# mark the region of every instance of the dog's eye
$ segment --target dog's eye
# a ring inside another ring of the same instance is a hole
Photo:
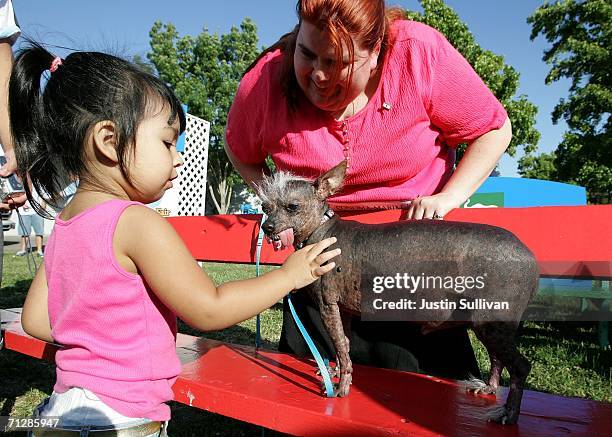
[[[286,207],[287,211],[293,213],[298,211],[299,207],[299,205],[297,204],[293,204],[287,204]]]

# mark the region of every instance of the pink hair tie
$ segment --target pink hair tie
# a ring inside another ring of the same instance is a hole
[[[62,66],[62,59],[58,56],[59,57],[55,57],[51,63],[51,65],[49,69],[51,73],[54,73],[61,64]]]

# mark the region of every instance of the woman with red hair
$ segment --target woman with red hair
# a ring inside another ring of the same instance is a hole
[[[506,111],[467,62],[438,31],[426,25],[404,19],[403,10],[385,7],[384,0],[302,0],[297,2],[298,25],[260,56],[244,75],[229,114],[226,132],[226,151],[237,170],[251,186],[269,172],[265,159],[270,155],[277,169],[313,179],[345,158],[349,162],[343,190],[327,200],[333,209],[359,209],[406,208],[408,219],[440,219],[452,209],[460,206],[487,178],[510,142],[511,128]],[[418,328],[390,322],[363,322],[357,316],[352,320],[351,356],[354,362],[460,378],[480,373],[465,329],[449,329],[422,336]],[[294,298],[300,317],[316,342],[329,356],[333,356],[333,347],[321,323],[317,309],[305,294],[298,294]],[[279,349],[304,356],[309,351],[286,310]],[[465,154],[455,169],[456,145],[468,143]]]

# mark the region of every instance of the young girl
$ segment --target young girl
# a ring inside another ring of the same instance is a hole
[[[215,286],[208,276],[201,270],[168,222],[143,204],[157,201],[171,185],[183,160],[176,150],[176,140],[185,127],[185,116],[177,98],[162,81],[123,60],[102,53],[76,52],[60,60],[35,43],[17,55],[10,83],[10,117],[20,175],[29,177],[34,189],[54,204],[67,180],[79,178],[79,187],[72,201],[60,212],[46,248],[44,262],[33,281],[23,307],[22,326],[29,335],[64,346],[56,354],[57,379],[52,396],[37,410],[40,416],[60,416],[65,429],[130,429],[120,435],[141,436],[166,434],[162,423],[170,418],[170,408],[164,403],[174,397],[171,388],[181,369],[175,346],[176,315],[200,331],[222,329],[249,318],[274,304],[290,291],[308,285],[335,266],[329,260],[341,252],[337,249],[321,253],[336,240],[328,239],[293,253],[281,268],[257,278]],[[41,76],[49,69],[48,80],[41,92]],[[28,191],[28,198],[39,208]]]

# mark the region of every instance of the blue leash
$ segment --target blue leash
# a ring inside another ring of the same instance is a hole
[[[260,275],[260,258],[263,241],[264,234],[263,229],[261,225],[265,220],[266,216],[267,215],[263,214],[258,237],[257,241],[256,252],[256,276],[259,277]],[[256,319],[256,347],[258,350],[261,346],[261,339],[260,318],[260,314],[257,314]]]
[[[288,302],[291,313],[295,320],[296,324],[308,346],[318,366],[324,382],[326,395],[328,397],[333,397],[333,387],[328,369],[326,364],[303,325],[300,320],[294,308],[290,295],[287,295]]]
[[[324,382],[326,395],[328,397],[333,397],[333,387],[330,375],[328,369],[329,360],[323,359],[299,318],[296,312],[291,299],[291,292],[287,297],[289,308],[299,330],[307,344],[317,364]],[[261,250],[264,234],[262,225],[267,217],[263,213],[257,242],[256,255],[256,276],[259,276],[259,269]],[[260,317],[258,313],[256,320],[256,347],[259,348],[261,343],[260,334]]]

